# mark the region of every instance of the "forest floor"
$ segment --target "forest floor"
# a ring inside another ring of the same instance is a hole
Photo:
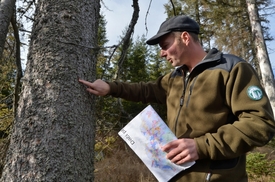
[[[137,156],[119,136],[115,132],[107,137],[106,136],[102,137],[97,136],[97,144],[101,143],[101,147],[97,150],[96,154],[95,171],[95,182],[107,182],[111,181],[130,182],[158,182],[149,170]],[[255,149],[253,152],[258,152],[262,154],[266,154],[265,157],[268,161],[275,161],[275,150],[274,141],[272,146],[269,145]],[[250,177],[249,182],[275,182],[275,175],[255,175],[251,174],[255,177]],[[0,173],[2,170],[6,151],[8,146],[8,142],[7,138],[0,140]],[[257,165],[264,167],[265,163],[261,164],[261,163]],[[268,169],[274,171],[275,164],[273,169]],[[99,147],[96,144],[95,148]],[[274,174],[274,172],[271,173]]]
[[[156,178],[152,174],[149,170],[137,156],[119,136],[110,136],[116,139],[112,144],[108,143],[105,148],[101,152],[97,153],[97,159],[98,159],[95,163],[95,182],[119,181],[128,182],[157,182]],[[271,160],[275,160],[275,147],[265,146],[266,147],[257,148],[252,152],[258,152],[266,155],[266,159]],[[275,182],[275,177],[268,175],[264,175],[255,177],[251,178],[250,176],[249,182]]]

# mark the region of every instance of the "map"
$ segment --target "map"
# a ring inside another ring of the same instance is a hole
[[[177,139],[175,135],[171,131],[153,108],[149,105],[133,119],[118,133],[125,141],[130,147],[139,157],[149,169],[157,179],[158,181],[162,182],[166,182],[181,171],[186,169],[192,166],[195,162],[186,163],[183,165],[176,165],[166,158],[166,153],[161,150],[161,146],[163,146],[169,142]]]

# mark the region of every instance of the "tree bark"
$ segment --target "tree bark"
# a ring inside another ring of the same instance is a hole
[[[83,85],[79,84],[78,78],[89,80],[95,79],[95,70],[96,66],[95,55],[90,47],[97,47],[97,33],[100,5],[99,0],[40,0],[37,5],[31,38],[28,57],[25,74],[23,78],[22,92],[20,96],[18,110],[12,133],[10,147],[7,154],[6,164],[3,171],[1,181],[5,182],[10,181],[35,181],[82,182],[93,181],[94,138],[95,134],[94,122],[95,124],[93,99],[87,92]]]
[[[0,3],[0,38],[0,61],[2,58],[2,56],[4,48],[6,37],[8,32],[8,28],[10,23],[11,18],[14,12],[15,6],[15,4],[16,0],[1,0]]]
[[[270,62],[266,47],[266,46],[263,34],[259,16],[258,11],[255,0],[246,0],[249,15],[251,26],[253,38],[256,50],[257,60],[258,58],[259,65],[261,72],[261,74],[263,85],[270,100],[272,107],[274,114],[275,112],[275,93],[274,80],[274,76],[272,71]]]

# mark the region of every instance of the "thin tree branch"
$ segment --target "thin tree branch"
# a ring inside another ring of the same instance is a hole
[[[147,19],[149,12],[151,6],[152,0],[150,0],[150,1],[146,14],[145,18],[145,22],[146,36],[148,32],[147,23]]]
[[[170,0],[170,2],[173,8],[174,16],[178,15],[176,14],[176,10],[174,5],[173,0]]]
[[[134,31],[134,28],[137,22],[139,15],[139,9],[138,0],[133,0],[133,5],[131,6],[135,9],[134,10],[130,24],[124,38],[122,40],[120,44],[118,45],[122,45],[122,49],[121,54],[118,61],[118,70],[116,75],[114,79],[117,80],[119,77],[122,70],[122,65],[126,56],[127,51],[129,47],[130,41],[130,39]],[[116,50],[115,48],[114,52]]]
[[[14,35],[16,43],[16,69],[17,67],[15,85],[14,95],[13,108],[14,112],[14,116],[15,116],[17,112],[17,108],[19,99],[19,96],[21,85],[20,81],[23,76],[22,66],[21,63],[20,48],[20,44],[19,31],[16,22],[16,15],[14,10],[13,18],[12,16],[11,23],[14,31]]]

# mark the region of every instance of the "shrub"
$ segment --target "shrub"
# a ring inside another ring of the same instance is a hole
[[[264,180],[268,175],[268,177],[272,178],[270,182],[275,182],[275,172],[274,170],[275,160],[269,160],[266,158],[266,154],[257,152],[252,152],[247,155],[247,161],[246,163],[247,167],[246,167],[249,178],[258,181],[258,180],[262,181],[266,181]]]

